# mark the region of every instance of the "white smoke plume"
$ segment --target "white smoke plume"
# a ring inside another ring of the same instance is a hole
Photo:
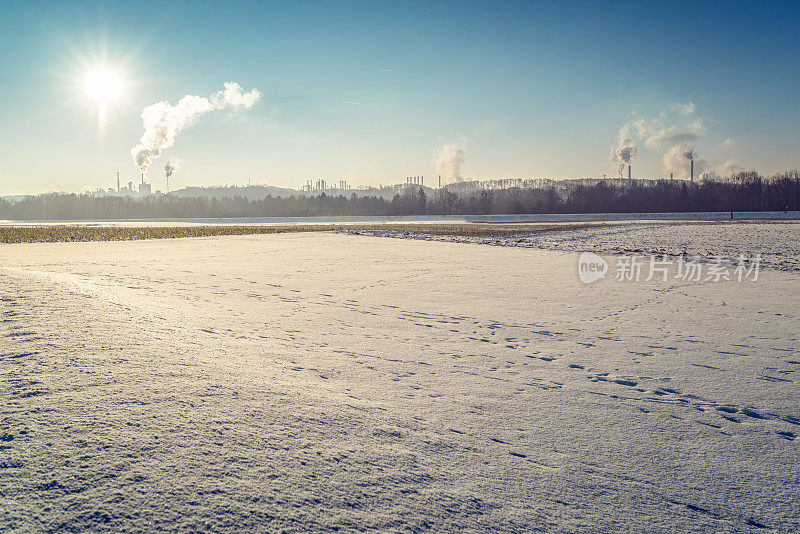
[[[738,163],[735,159],[729,159],[723,163],[715,166],[713,170],[713,173],[718,176],[724,178],[729,178],[736,174],[745,170],[745,168]]]
[[[696,113],[696,106],[692,101],[687,103],[674,103],[670,105],[670,109],[681,113],[685,115],[690,115]]]
[[[706,130],[702,118],[696,115],[696,107],[692,102],[669,105],[669,110],[663,110],[656,117],[649,119],[641,118],[628,122],[622,129],[639,138],[647,147],[656,149],[671,148],[677,145],[689,145],[704,136]]]
[[[710,170],[711,167],[706,160],[698,158],[694,147],[687,145],[677,145],[670,148],[662,157],[662,162],[667,173],[673,173],[676,178],[690,179],[690,171],[691,161],[694,160],[694,173],[695,179],[699,179],[700,175]]]
[[[239,84],[234,82],[225,82],[223,91],[217,91],[207,98],[194,95],[183,96],[175,105],[165,101],[159,102],[144,108],[141,114],[144,127],[144,132],[137,146],[131,149],[131,155],[136,166],[143,172],[147,170],[153,159],[159,157],[162,151],[174,146],[176,135],[191,125],[196,118],[212,111],[242,108],[247,109],[251,107],[263,96],[256,88],[246,93]]]
[[[637,152],[637,147],[629,127],[627,125],[619,130],[618,139],[618,147],[611,149],[611,159],[618,162],[618,173],[620,178],[622,178],[624,170],[626,164],[630,165]]]
[[[666,174],[672,173],[677,177],[689,177],[689,160],[695,160],[695,177],[710,170],[711,165],[705,160],[699,158],[693,145],[706,134],[706,129],[702,118],[697,115],[697,109],[693,102],[672,104],[653,118],[640,118],[630,121],[620,129],[618,147],[612,150],[612,159],[619,162],[619,172],[621,178],[625,163],[629,164],[636,154],[637,141],[646,147],[663,152],[662,161]]]
[[[448,183],[457,182],[462,180],[461,171],[461,166],[465,163],[466,149],[463,142],[456,144],[446,144],[441,147],[434,161],[435,170],[436,174],[442,177],[444,183]]]
[[[179,158],[174,156],[169,158],[168,162],[165,164],[164,169],[166,177],[168,178],[174,174],[174,173],[179,171],[182,165],[183,161]]]
[[[695,142],[705,134],[705,127],[701,118],[697,117],[688,122],[677,124],[665,124],[661,119],[656,119],[647,124],[644,130],[646,137],[645,144],[649,147],[653,148],[668,147],[673,147],[677,145],[684,145]]]
[[[729,159],[722,163],[714,163],[698,157],[696,150],[690,145],[674,146],[666,153],[662,156],[662,162],[667,173],[673,173],[677,179],[690,179],[690,161],[694,160],[694,176],[696,181],[702,180],[704,174],[711,180],[725,180],[745,169],[734,159]]]

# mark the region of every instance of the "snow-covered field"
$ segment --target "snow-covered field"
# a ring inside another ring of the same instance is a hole
[[[615,282],[611,277],[587,286],[577,279],[577,253],[596,231],[601,253],[629,240],[637,248],[696,246],[747,254],[752,247],[798,249],[797,225],[751,225],[760,237],[730,241],[717,224],[675,228],[656,225],[638,235],[594,229],[548,237],[556,250],[320,233],[119,242],[3,245],[0,255],[0,531],[164,530],[173,531],[317,530],[682,531],[797,531],[800,527],[800,364],[798,272],[770,262],[755,282]]]
[[[599,222],[597,228],[588,228],[575,231],[552,232],[510,237],[474,237],[422,235],[405,232],[381,230],[361,230],[353,233],[363,235],[430,240],[577,252],[589,251],[599,254],[657,256],[667,255],[674,258],[681,255],[698,256],[704,261],[714,261],[719,254],[735,260],[740,254],[750,258],[761,255],[763,267],[800,272],[800,222],[771,222],[757,221],[752,222],[709,222],[687,223],[663,222],[632,223],[624,225],[605,226]]]

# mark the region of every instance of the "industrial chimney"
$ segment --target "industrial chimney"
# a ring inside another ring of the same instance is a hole
[[[693,159],[691,160],[690,161],[690,183],[693,183],[694,173],[694,163]]]
[[[117,190],[119,193],[120,189],[120,179],[119,172],[118,170],[116,174],[117,180]]]
[[[628,168],[628,179],[631,180],[631,166],[629,163]]]

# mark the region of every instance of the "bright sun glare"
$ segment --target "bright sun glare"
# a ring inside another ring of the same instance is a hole
[[[123,85],[121,77],[115,72],[105,68],[100,68],[88,72],[85,79],[86,90],[91,97],[100,104],[107,104],[119,98],[122,93]]]

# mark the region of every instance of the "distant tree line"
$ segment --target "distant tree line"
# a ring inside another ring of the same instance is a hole
[[[0,219],[37,220],[267,217],[425,215],[433,214],[466,215],[564,213],[738,211],[769,211],[800,210],[800,171],[794,170],[766,177],[752,171],[738,173],[727,182],[709,181],[693,184],[683,181],[660,180],[654,181],[634,180],[620,185],[600,181],[594,185],[530,187],[515,187],[454,192],[446,188],[435,190],[429,195],[424,188],[410,187],[390,200],[379,197],[332,195],[276,197],[270,196],[255,200],[238,196],[221,198],[181,197],[170,195],[153,195],[140,198],[70,194],[51,194],[27,197],[15,203],[0,199]]]

